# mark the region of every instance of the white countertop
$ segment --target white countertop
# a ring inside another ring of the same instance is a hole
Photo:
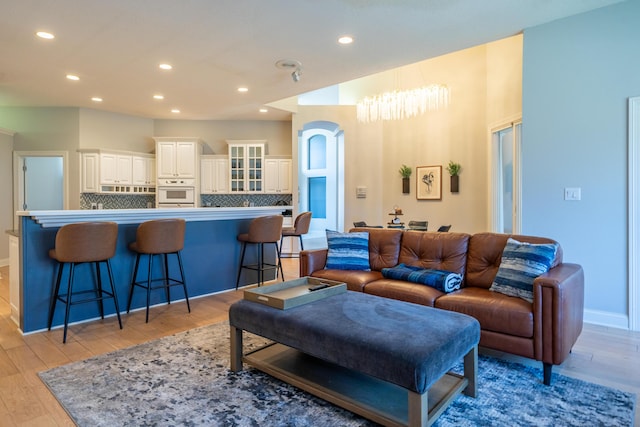
[[[111,221],[121,224],[134,224],[153,219],[174,218],[182,218],[188,221],[200,221],[246,219],[250,219],[262,216],[278,214],[293,207],[289,206],[257,206],[255,207],[210,207],[188,208],[146,209],[114,209],[92,210],[62,210],[18,211],[16,215],[30,217],[44,228],[53,227],[59,227],[66,224],[89,221]]]

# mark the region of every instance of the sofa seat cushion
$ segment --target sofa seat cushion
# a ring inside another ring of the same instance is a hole
[[[445,294],[434,288],[420,284],[397,280],[384,278],[367,283],[364,287],[364,293],[423,305],[433,307],[436,299]]]
[[[342,282],[347,284],[347,289],[354,291],[362,292],[365,285],[370,282],[381,279],[383,277],[381,272],[377,271],[342,270],[330,269],[325,269],[323,270],[318,270],[312,273],[313,278],[314,277]]]
[[[472,316],[480,322],[482,330],[492,331],[510,335],[528,338],[533,337],[534,324],[532,304],[520,298],[510,296],[480,288],[468,287],[448,294],[444,294],[435,301],[435,307],[447,310],[454,311]]]

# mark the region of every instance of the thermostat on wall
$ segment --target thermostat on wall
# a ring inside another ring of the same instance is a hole
[[[359,198],[366,198],[367,191],[367,187],[363,186],[357,186],[356,189],[356,197]]]

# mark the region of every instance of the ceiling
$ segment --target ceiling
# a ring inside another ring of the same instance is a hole
[[[271,108],[267,113],[258,113],[259,108],[275,101],[513,35],[529,27],[615,3],[619,0],[235,0],[0,0],[0,106],[67,106],[92,108],[148,118],[222,120],[290,120],[290,113]],[[275,63],[282,59],[298,60],[302,65],[301,80],[294,83],[290,69],[276,68]],[[345,46],[337,44],[337,37],[346,34],[353,36],[355,43]],[[55,40],[43,40],[34,35],[39,29],[54,33]],[[172,64],[173,70],[163,71],[157,67],[164,62]],[[69,81],[64,77],[69,73],[79,75],[80,81]],[[153,100],[153,94],[164,94],[164,100]],[[241,85],[249,89],[245,94],[236,91]],[[91,101],[95,95],[104,99],[101,103]],[[180,114],[170,113],[172,108],[180,108]]]

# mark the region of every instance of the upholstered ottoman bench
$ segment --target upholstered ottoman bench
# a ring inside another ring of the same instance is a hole
[[[460,392],[475,398],[477,369],[477,346],[480,336],[480,325],[474,318],[462,314],[356,292],[349,291],[286,310],[282,310],[246,300],[237,301],[229,308],[229,321],[231,329],[231,370],[241,371],[243,361],[273,376],[383,425],[400,425],[419,426],[430,425]],[[242,342],[242,330],[276,341],[276,343],[243,355]],[[464,376],[447,372],[464,357]]]

